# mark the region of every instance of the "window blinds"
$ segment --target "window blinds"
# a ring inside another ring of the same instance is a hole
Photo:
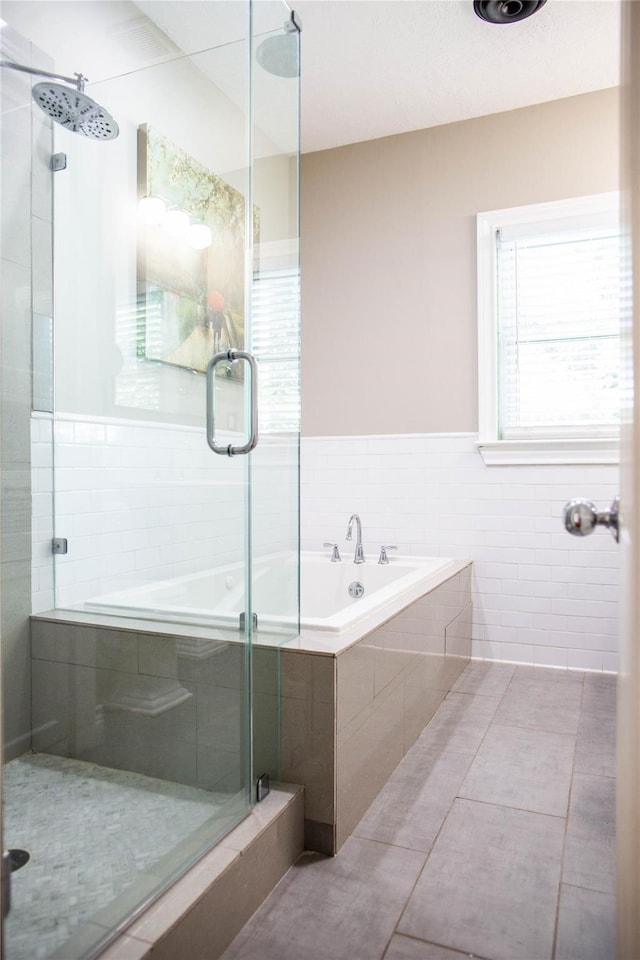
[[[259,391],[258,398],[261,434],[299,433],[300,422],[300,280],[298,271],[272,271],[254,277],[252,295],[252,344],[254,356],[258,362],[259,378]]]
[[[546,224],[546,230],[532,230],[529,236],[523,230],[497,230],[498,403],[500,440],[556,436],[561,437],[610,436],[616,432],[619,421],[620,321],[620,238],[617,223],[599,221],[589,227],[576,218],[568,224]]]

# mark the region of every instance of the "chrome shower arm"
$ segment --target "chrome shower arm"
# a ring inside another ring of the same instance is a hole
[[[0,60],[0,67],[4,67],[37,76],[60,80],[76,86],[79,92],[83,92],[88,78],[79,73],[74,74],[73,78],[34,68],[7,60]]]
[[[118,124],[108,112],[83,91],[88,78],[77,72],[73,78],[21,64],[8,59],[0,59],[0,67],[8,68],[36,76],[48,78],[50,82],[39,82],[32,85],[31,95],[36,104],[51,120],[70,131],[95,140],[113,140],[119,135]],[[60,80],[64,83],[53,82]]]

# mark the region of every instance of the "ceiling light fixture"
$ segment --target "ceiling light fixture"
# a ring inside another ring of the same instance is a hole
[[[547,0],[474,0],[474,10],[478,17],[490,23],[500,24],[517,22],[526,19],[542,8]]]

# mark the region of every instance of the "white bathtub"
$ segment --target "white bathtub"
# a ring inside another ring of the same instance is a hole
[[[414,557],[393,557],[388,565],[379,565],[373,556],[357,566],[349,559],[333,564],[327,556],[304,551],[301,555],[300,580],[300,630],[341,632],[380,610],[382,621],[422,594],[427,592],[448,578],[458,566],[457,562],[446,558]],[[242,569],[240,563],[120,591],[84,602],[81,609],[98,613],[182,623],[214,624],[237,628],[240,614],[245,605]],[[258,618],[258,629],[281,629],[297,634],[297,588],[294,560],[286,557],[272,557],[258,562],[254,569],[253,608]],[[350,597],[349,585],[358,582],[365,590],[359,598]]]
[[[328,557],[306,552],[301,558],[301,629],[343,631],[370,614],[391,607],[390,616],[399,609],[398,602],[413,588],[424,586],[425,593],[447,577],[447,571],[455,566],[452,560],[442,558],[416,557],[394,558],[386,565],[378,564],[375,557],[362,564],[354,564],[350,559],[337,563],[330,562]],[[365,591],[359,599],[349,596],[349,584],[361,583]]]

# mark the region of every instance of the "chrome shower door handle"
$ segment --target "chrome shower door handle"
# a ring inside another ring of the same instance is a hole
[[[214,453],[228,456],[245,455],[255,448],[258,442],[258,381],[257,362],[253,355],[245,351],[232,349],[216,354],[208,364],[206,374],[206,429],[207,443]],[[246,443],[238,446],[217,444],[215,440],[215,368],[223,361],[246,360],[250,367],[251,375],[249,391],[250,399],[250,415],[249,436]]]

